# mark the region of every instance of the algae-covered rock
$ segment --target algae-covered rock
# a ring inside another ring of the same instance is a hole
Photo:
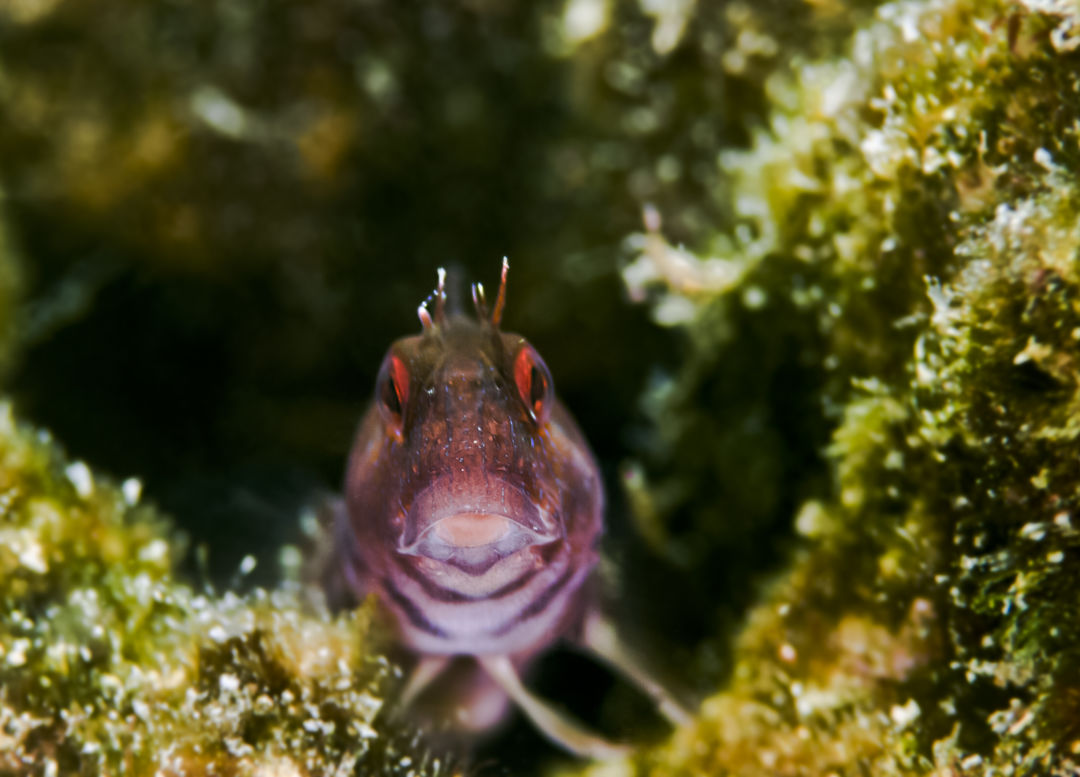
[[[372,639],[370,606],[335,618],[305,602],[297,585],[241,596],[198,592],[174,579],[171,571],[177,546],[166,522],[155,509],[141,502],[137,480],[117,485],[98,479],[86,464],[64,460],[46,434],[16,424],[6,402],[0,416],[0,773],[7,775],[250,775],[437,774],[450,771],[447,764],[429,756],[407,728],[389,718],[384,704],[396,675]]]
[[[957,2],[889,3],[855,34],[846,57],[799,63],[769,78],[774,111],[750,152],[724,154],[735,188],[728,194],[741,227],[721,232],[698,254],[666,245],[655,216],[626,279],[639,295],[662,286],[654,308],[660,320],[687,328],[692,349],[689,366],[658,390],[652,404],[663,444],[651,478],[635,482],[662,552],[677,552],[688,521],[695,551],[690,563],[716,562],[708,546],[738,545],[738,534],[716,526],[730,506],[725,472],[753,484],[751,525],[784,495],[815,494],[790,514],[799,536],[789,568],[778,571],[733,647],[733,672],[722,692],[705,702],[697,725],[629,764],[632,772],[666,774],[1073,774],[1078,767],[1076,598],[1077,410],[1078,181],[1075,175],[1080,98],[1069,8]],[[819,362],[810,379],[743,404],[762,409],[761,440],[797,428],[774,410],[795,405],[835,424],[824,450],[830,486],[822,489],[812,467],[764,492],[740,452],[747,449],[783,463],[784,449],[733,445],[742,433],[728,404],[701,402],[733,356],[741,383],[768,386],[792,363]]]

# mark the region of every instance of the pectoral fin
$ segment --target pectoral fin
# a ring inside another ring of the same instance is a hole
[[[555,743],[579,756],[596,759],[611,759],[625,756],[632,751],[630,747],[612,743],[586,730],[570,718],[552,707],[523,686],[510,659],[505,656],[478,656],[477,660],[489,675],[494,679],[529,718],[539,730]]]
[[[619,638],[616,629],[610,621],[598,613],[592,612],[585,617],[581,636],[581,644],[596,656],[637,686],[656,703],[658,709],[673,725],[680,726],[689,723],[692,719],[692,713],[680,704],[655,677],[644,668],[638,659]]]
[[[400,695],[401,706],[409,706],[447,666],[450,662],[451,657],[442,655],[431,655],[420,658],[414,667]]]

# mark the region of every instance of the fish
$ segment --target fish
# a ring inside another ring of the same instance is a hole
[[[346,467],[343,502],[335,517],[333,578],[326,586],[343,588],[358,600],[373,594],[390,615],[399,641],[417,660],[402,693],[402,704],[409,705],[460,656],[474,661],[484,682],[464,694],[456,716],[464,728],[482,729],[495,725],[511,699],[549,740],[578,756],[601,759],[625,755],[627,747],[595,734],[526,688],[521,679],[522,669],[561,638],[572,639],[639,686],[674,724],[684,724],[690,716],[622,643],[612,622],[597,608],[593,582],[604,521],[605,491],[598,464],[575,420],[557,397],[551,372],[535,347],[520,335],[500,328],[506,300],[508,262],[504,257],[496,300],[489,310],[482,284],[471,285],[475,317],[447,309],[446,272],[439,268],[437,288],[417,309],[422,331],[392,342],[379,369],[372,402],[360,421]]]

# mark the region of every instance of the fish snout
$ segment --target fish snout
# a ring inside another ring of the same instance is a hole
[[[482,575],[500,561],[530,546],[550,543],[559,538],[558,527],[539,508],[520,487],[497,477],[488,476],[477,482],[445,474],[420,491],[408,512],[398,546],[399,553],[430,559],[453,566],[470,575]]]

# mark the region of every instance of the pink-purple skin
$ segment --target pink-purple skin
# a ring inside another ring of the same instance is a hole
[[[498,329],[502,292],[493,316],[487,317],[481,294],[477,319],[445,315],[440,304],[434,321],[421,306],[422,334],[397,340],[390,347],[377,380],[375,401],[362,419],[346,469],[346,505],[337,528],[339,567],[353,595],[375,594],[395,618],[400,642],[419,655],[503,655],[520,661],[539,652],[575,626],[585,609],[586,581],[597,561],[596,544],[602,529],[603,489],[595,460],[575,422],[554,395],[552,379],[542,359],[524,337]]]

